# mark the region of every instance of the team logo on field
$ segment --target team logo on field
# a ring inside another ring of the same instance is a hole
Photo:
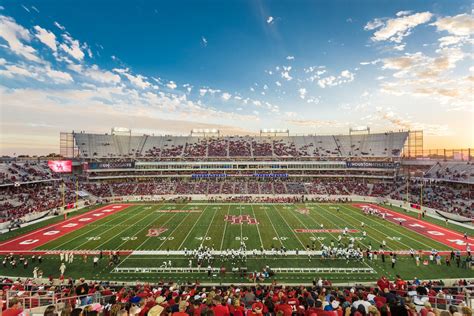
[[[149,229],[147,235],[149,237],[154,237],[158,236],[163,233],[167,231],[169,229],[162,227],[158,228]]]
[[[171,210],[167,209],[169,210],[158,210],[154,212],[161,213],[199,213],[203,211],[199,210]]]
[[[232,224],[241,224],[245,223],[249,225],[252,225],[259,224],[256,218],[250,217],[250,215],[238,215],[240,216],[232,215],[226,215],[224,220]]]
[[[302,208],[304,209],[295,209],[295,211],[299,213],[304,215],[308,215],[310,212],[310,210],[306,208]]]
[[[295,232],[300,233],[342,233],[345,231],[342,229],[294,229]],[[354,229],[348,229],[347,232],[350,233],[355,233],[359,232],[358,230]]]

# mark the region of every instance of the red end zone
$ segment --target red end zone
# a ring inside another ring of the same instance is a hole
[[[385,213],[386,219],[387,220],[398,225],[401,221],[403,226],[403,227],[443,244],[455,249],[465,251],[468,243],[471,245],[474,243],[474,239],[470,237],[466,240],[462,234],[442,227],[425,221],[419,220],[404,214],[396,212],[386,208],[371,204],[364,204],[360,203],[352,205],[361,209],[368,207]]]
[[[99,208],[74,217],[68,220],[46,226],[24,235],[5,241],[0,243],[0,253],[7,253],[14,252],[29,251],[78,229],[107,216],[114,214],[130,206],[130,204],[115,204]]]

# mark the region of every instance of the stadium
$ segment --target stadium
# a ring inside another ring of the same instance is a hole
[[[337,131],[325,132],[324,128],[283,128],[230,129],[224,124],[205,125],[191,118],[189,132],[174,132],[174,127],[159,126],[151,133],[145,116],[128,121],[132,127],[104,127],[107,115],[118,115],[111,111],[102,117],[99,110],[70,116],[67,108],[59,117],[70,117],[72,123],[51,127],[39,114],[33,134],[15,135],[9,118],[27,116],[29,112],[15,113],[12,89],[25,83],[6,82],[2,94],[2,111],[9,119],[2,119],[5,153],[0,159],[0,269],[0,309],[7,315],[110,315],[237,316],[262,314],[283,316],[354,315],[472,315],[474,280],[474,267],[471,247],[474,242],[474,149],[468,145],[461,148],[433,147],[433,125],[402,124],[386,126],[382,121],[398,122],[390,111],[386,116],[366,117],[366,126],[355,119],[341,128],[337,119],[328,124],[338,126]],[[55,153],[44,154],[41,130],[52,129]],[[53,94],[48,86],[48,99],[72,107],[69,96]],[[5,72],[13,70],[4,58],[1,63],[0,76],[16,80]],[[113,72],[135,83],[129,76],[144,81],[148,77],[133,77],[127,68]],[[26,141],[34,148],[32,154],[13,154],[9,147],[29,150]],[[285,114],[289,125],[304,122],[293,114]],[[13,46],[11,33],[0,33],[7,43],[3,49]],[[343,71],[336,85],[352,82]],[[88,100],[106,99],[109,92],[102,91]],[[199,89],[201,97],[215,93],[207,87]],[[263,21],[269,25],[283,22],[270,16]],[[299,89],[299,98],[309,102],[306,89]],[[74,42],[67,31],[62,39],[73,47]],[[159,102],[165,104],[173,98],[163,93]],[[163,116],[178,110],[174,105],[163,111]],[[223,111],[211,120],[228,120]],[[408,19],[410,15],[400,11],[395,19]],[[218,99],[226,103],[231,95],[224,92]],[[208,40],[202,36],[200,49],[207,48]],[[39,95],[32,95],[31,101],[41,104]],[[171,80],[166,86],[174,91],[177,85]],[[117,105],[125,116],[135,116]],[[266,102],[271,113],[280,111]],[[2,16],[3,21],[14,23],[14,19]],[[234,92],[236,103],[244,98]],[[95,80],[101,77],[95,64]],[[70,63],[54,55],[58,62]],[[191,98],[191,88],[183,99]],[[286,67],[287,82],[291,68]],[[242,125],[251,116],[243,116]],[[472,126],[461,130],[468,134]],[[258,109],[263,103],[252,102]],[[88,45],[79,47],[87,53]],[[158,80],[156,90],[163,89]],[[22,6],[28,12],[37,10]]]

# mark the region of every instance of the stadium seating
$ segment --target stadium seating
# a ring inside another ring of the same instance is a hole
[[[52,173],[44,161],[38,162],[30,162],[22,163],[13,162],[7,163],[0,163],[0,184],[8,184],[26,182],[41,181],[45,181],[53,179],[60,179],[59,175]]]
[[[424,174],[425,178],[430,178],[434,179],[454,181],[474,183],[474,168],[473,163],[469,162],[438,162]]]
[[[4,187],[1,192],[0,199],[0,222],[9,221],[20,218],[28,213],[40,212],[57,208],[63,205],[62,188],[60,184],[56,182],[49,182],[45,183],[41,182],[27,185]],[[65,204],[74,203],[76,200],[76,195],[74,191],[74,185],[64,186],[64,200]]]
[[[407,132],[385,133],[362,135],[312,136],[286,136],[282,137],[250,136],[241,137],[233,136],[203,138],[191,136],[128,136],[118,135],[78,133],[73,134],[82,157],[107,158],[150,157],[157,159],[177,158],[230,157],[236,158],[241,157],[399,157],[402,151],[403,146],[408,136]]]
[[[388,197],[398,200],[406,200],[406,180],[400,179],[393,181],[360,180],[348,178],[344,179],[322,178],[314,178],[310,180],[280,179],[276,180],[272,179],[259,180],[255,179],[210,179],[188,180],[176,178],[166,179],[158,178],[154,180],[146,179],[139,181],[114,179],[113,182],[80,180],[78,185],[80,190],[100,199],[125,196],[164,195],[191,195],[195,194],[234,195],[258,194],[275,195],[305,195],[309,194],[346,196],[353,195],[379,197],[384,198]],[[28,169],[17,162],[15,170],[22,170],[28,174],[24,179],[45,178],[50,179],[41,183],[23,184],[19,186],[8,185],[0,188],[0,220],[15,219],[32,212],[38,212],[56,208],[62,205],[62,185],[47,173],[40,173],[33,169]],[[409,184],[409,202],[420,204],[420,192],[423,187],[423,205],[436,209],[467,217],[474,217],[472,197],[474,192],[472,186],[460,186],[455,182],[427,182],[422,185],[420,180],[412,179]],[[75,202],[76,196],[75,183],[66,181],[65,192],[65,203]]]
[[[171,281],[154,284],[135,284],[130,286],[107,282],[89,282],[83,279],[75,281],[70,279],[60,286],[55,286],[48,282],[44,283],[3,278],[0,282],[4,294],[9,290],[9,300],[24,302],[23,308],[32,308],[50,305],[54,301],[67,303],[61,306],[63,313],[94,315],[170,315],[176,313],[176,315],[283,315],[333,316],[346,315],[439,315],[442,310],[449,310],[446,315],[472,315],[472,310],[465,304],[469,296],[464,289],[472,287],[472,283],[461,279],[452,287],[445,287],[442,281],[407,281],[398,277],[392,281],[382,278],[376,283],[368,286],[340,287],[332,286],[331,281],[315,278],[312,286],[284,286],[274,283],[270,285],[238,286],[223,286],[203,287],[198,283],[179,286]],[[254,282],[262,281],[270,268],[264,268],[262,272],[257,272],[246,275],[249,281]],[[3,306],[4,312],[9,315],[8,306]],[[85,294],[81,296],[75,296],[83,290]]]

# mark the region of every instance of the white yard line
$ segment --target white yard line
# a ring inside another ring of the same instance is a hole
[[[224,242],[225,238],[226,230],[228,223],[228,221],[225,221],[225,223],[223,235],[221,239],[220,251],[221,249],[222,251],[222,249]],[[230,211],[230,205],[228,205],[227,216],[229,215]]]
[[[206,210],[210,205],[208,205],[202,210],[201,214],[195,222],[194,224],[189,231],[185,237],[180,245],[179,245],[178,249],[179,251],[191,233],[194,229],[197,224],[200,220],[201,218],[204,214]]]
[[[328,211],[322,207],[318,205],[316,206],[321,209],[324,212],[330,215],[331,215],[329,211]],[[331,220],[329,220],[330,216],[328,217],[328,221],[329,221],[334,224],[337,228],[341,229],[342,227],[336,224]],[[346,224],[350,224],[347,226],[353,226],[342,217],[342,221],[343,219]],[[361,244],[367,247],[367,245],[360,240],[357,241],[361,243]],[[372,237],[369,238],[371,238],[380,243],[382,243],[376,239]],[[339,216],[336,217],[339,219],[341,219],[341,217]],[[332,234],[331,235],[332,237]]]
[[[280,246],[283,246],[283,241],[281,240],[279,235],[270,217],[267,212],[267,208],[263,209],[265,214],[267,217],[272,226],[274,231],[277,236],[278,240],[280,244]]]
[[[242,244],[243,232],[243,223],[241,220],[240,225],[240,241]],[[239,206],[240,217],[242,217],[242,206]]]
[[[294,205],[289,207],[293,207],[293,209],[288,211],[289,212],[307,229],[308,228],[304,222],[295,214],[294,215],[295,209],[298,206]],[[314,237],[320,244],[322,247],[323,243],[316,237],[318,237],[315,233],[311,233],[312,237]],[[318,223],[310,216],[309,216],[316,225],[318,225]],[[334,238],[334,237],[330,232],[329,234]]]
[[[415,239],[409,236],[405,235],[403,235],[403,236],[412,240],[418,243],[425,245],[428,248],[426,249],[430,249],[434,248],[426,244],[421,241]],[[401,235],[402,233],[398,231],[391,227],[389,226],[393,224],[394,223],[388,222],[391,224],[389,225],[383,226],[395,232],[397,235]],[[410,246],[400,241],[395,241],[397,242],[404,245],[408,247],[408,249],[413,249]],[[389,236],[379,230],[375,228],[372,228],[375,230],[389,237]],[[377,223],[378,222],[368,216],[367,218],[373,222]],[[344,206],[341,206],[344,208],[352,212],[353,210]],[[353,218],[355,218],[353,216],[349,215],[347,215]],[[420,236],[427,237],[420,234]]]
[[[133,253],[133,250],[129,255],[122,260],[117,266],[118,267],[130,257]],[[138,247],[135,247],[135,250],[138,250],[144,243],[148,241],[151,237],[147,237]],[[131,236],[133,237],[138,234],[142,231],[148,227],[149,226],[143,226],[145,227],[135,233],[135,234]],[[165,224],[175,217],[175,216],[180,213],[174,213],[173,217],[172,215],[165,223],[162,224]],[[160,213],[158,217],[157,218],[163,217],[162,216],[162,214],[168,214],[166,213]],[[118,246],[119,247],[129,241],[125,241]],[[166,240],[167,239],[163,240],[166,241]],[[190,214],[189,212],[188,215]]]
[[[217,212],[218,211],[215,211],[212,218],[206,231],[205,235],[201,244],[204,242],[209,232],[210,228],[211,227],[214,220],[215,216]]]
[[[167,237],[171,237],[174,232],[181,226],[192,213],[190,212],[187,213],[187,214],[180,222],[171,232]],[[160,245],[157,249],[158,250],[162,247],[167,240],[166,238]],[[166,224],[169,220],[166,222],[165,222]],[[148,239],[151,238],[150,236]],[[174,217],[173,215],[172,219]],[[178,214],[177,212],[176,215]],[[137,250],[139,249],[138,247]]]
[[[303,247],[302,251],[306,249],[306,246],[304,244],[297,235],[292,228],[288,223],[284,217],[279,213],[278,209],[276,209],[275,205],[272,204],[272,206],[274,209],[284,221],[290,230],[292,232],[299,242]]]
[[[123,229],[119,234],[116,234],[100,244],[95,248],[93,249],[98,249],[102,248],[102,246],[107,244],[110,240],[112,240],[116,238],[120,235],[126,231],[127,231],[132,227],[136,226],[140,227],[143,225],[139,225],[137,224],[147,219],[154,214],[156,210],[154,210],[147,215],[145,217],[138,221],[133,225],[127,225],[127,227],[124,231]],[[147,210],[144,210],[138,214],[132,216],[131,218],[135,218],[137,215],[141,215],[147,211],[149,211],[149,209],[145,209]],[[158,214],[157,218],[161,217],[161,213]],[[121,245],[127,242],[128,241],[124,241]],[[157,209],[158,210],[160,210],[162,206]]]
[[[107,220],[102,224],[97,226],[97,227],[90,231],[86,231],[73,238],[68,239],[64,242],[59,245],[52,248],[49,250],[62,250],[58,248],[85,235],[90,234],[96,230],[101,228],[109,223],[118,219],[124,217],[129,213],[125,212],[121,214],[120,213],[116,213],[116,214],[120,214],[120,216],[116,218],[113,217],[114,214],[110,215],[110,218]],[[85,243],[80,244],[80,245],[73,248],[71,249],[75,249],[90,241],[86,241]],[[88,226],[86,225],[80,229],[86,228]],[[125,211],[125,209],[122,211],[121,212]],[[104,217],[104,219],[106,218],[108,217]],[[100,221],[101,219],[97,220]],[[71,233],[74,232],[73,230]]]
[[[261,249],[264,249],[263,241],[261,236],[258,223],[257,222],[256,226],[260,241],[261,245]],[[256,214],[254,210],[253,205],[251,205],[251,207],[255,220],[257,220]]]

